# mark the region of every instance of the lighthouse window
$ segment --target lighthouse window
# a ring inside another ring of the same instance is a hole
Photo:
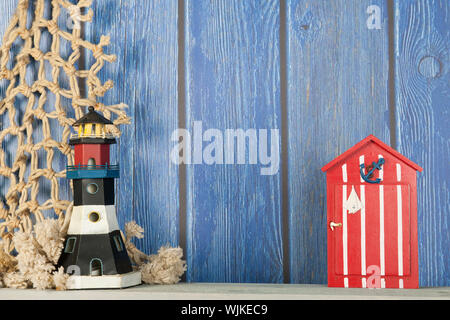
[[[113,238],[118,252],[121,252],[123,249],[123,245],[121,239],[121,237],[117,235],[116,234]]]
[[[94,183],[91,183],[87,185],[86,189],[88,193],[93,195],[97,193],[98,191],[98,185]]]
[[[103,268],[102,261],[99,259],[95,258],[91,260],[90,267],[90,272],[91,276],[102,276],[103,272]]]
[[[96,166],[96,162],[94,158],[90,158],[88,161],[88,166]]]
[[[91,212],[89,215],[89,219],[91,222],[95,222],[99,221],[100,217],[100,215],[96,212]]]
[[[66,253],[73,253],[75,246],[76,242],[76,238],[75,237],[71,237],[67,239],[66,245],[64,251]]]

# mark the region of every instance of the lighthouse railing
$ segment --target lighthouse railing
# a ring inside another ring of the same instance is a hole
[[[92,134],[86,134],[72,133],[70,137],[70,139],[87,138],[95,138],[110,139],[114,139],[115,137],[114,135],[110,133]]]
[[[85,165],[77,164],[79,165],[66,166],[66,177],[69,179],[73,179],[106,178],[120,178],[120,170],[119,165],[112,165],[108,164],[102,165]]]
[[[102,165],[83,165],[79,164],[77,165],[67,166],[67,171],[86,170],[118,170],[120,169],[119,165],[112,165],[108,164]]]

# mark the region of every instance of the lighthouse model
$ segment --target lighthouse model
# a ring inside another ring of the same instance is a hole
[[[68,283],[68,289],[123,288],[141,284],[141,272],[134,272],[121,235],[116,217],[114,187],[114,179],[119,177],[119,166],[110,164],[110,145],[117,143],[113,135],[105,133],[105,126],[113,123],[94,111],[94,107],[89,107],[89,112],[72,125],[78,130],[71,138],[69,144],[74,146],[75,152],[75,165],[67,167],[67,178],[73,180],[74,205],[64,246],[58,265],[63,267],[66,272],[72,274]]]

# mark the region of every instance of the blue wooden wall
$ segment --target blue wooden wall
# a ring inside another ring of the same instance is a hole
[[[326,283],[326,200],[325,175],[319,170],[322,166],[368,135],[374,134],[426,169],[418,175],[419,265],[421,286],[450,286],[449,189],[450,131],[449,127],[450,75],[449,71],[450,3],[446,0],[341,0],[325,1],[303,0],[97,0],[93,2],[94,21],[83,28],[87,39],[97,42],[102,34],[111,35],[111,44],[106,50],[117,55],[117,63],[106,65],[101,74],[102,80],[112,79],[116,86],[101,101],[106,104],[128,103],[132,124],[123,128],[123,136],[113,155],[121,166],[121,178],[117,186],[117,201],[120,225],[134,219],[146,229],[145,238],[137,241],[138,247],[148,253],[155,253],[160,246],[167,243],[184,247],[188,266],[186,281],[223,282]],[[280,129],[280,168],[278,174],[265,176],[260,174],[261,165],[174,165],[169,153],[175,144],[170,137],[176,128],[186,128],[192,132],[195,121],[202,121],[203,129]],[[18,0],[3,0],[0,4],[0,36],[4,32]],[[62,182],[62,197],[70,197],[69,187]],[[0,81],[0,97],[5,94],[5,83]],[[84,58],[86,65],[92,59],[87,53]],[[7,181],[1,181],[2,191],[7,187]]]

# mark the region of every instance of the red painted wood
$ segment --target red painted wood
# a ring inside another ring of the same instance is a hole
[[[365,183],[364,186],[366,190],[366,222],[365,226],[366,230],[366,270],[371,266],[378,266],[381,270],[380,257],[380,196],[379,185],[372,185]],[[378,157],[375,159],[369,156],[369,160],[364,161],[367,163],[372,163],[373,160],[377,161]],[[361,287],[361,284],[358,286]]]
[[[386,257],[393,257],[386,260],[385,269],[385,274],[391,276],[398,275],[398,260],[394,258],[398,256],[397,239],[398,234],[397,215],[397,207],[394,205],[390,206],[385,206],[385,221],[384,225],[385,231],[385,253]],[[396,186],[392,185],[388,186],[385,186],[385,203],[396,203],[397,201]],[[398,280],[397,282],[397,288],[398,286]]]
[[[329,259],[334,259],[335,274],[341,276],[344,274],[343,271],[343,232],[331,232],[331,228],[328,228],[329,234],[334,239],[334,244],[335,245],[331,244],[327,247],[331,247],[334,249],[332,255],[328,255]],[[341,185],[337,185],[334,191],[334,197],[335,209],[333,213],[333,217],[332,221],[337,222],[342,222],[342,198],[343,190]],[[331,187],[335,185],[330,184]]]
[[[418,288],[417,212],[416,170],[422,169],[396,152],[371,135],[345,153],[324,167],[327,173],[328,261],[328,286],[333,287],[344,287],[345,283],[350,287],[362,287],[374,284],[391,288]],[[382,172],[377,170],[372,179],[381,178],[381,184],[371,184],[361,180],[359,166],[360,156],[364,156],[364,162],[367,166],[373,162],[377,162],[380,156],[385,159]],[[351,214],[343,209],[343,189],[347,188],[346,199],[350,196],[353,186],[364,207],[364,217],[365,223],[362,224],[363,209]],[[400,185],[401,209],[401,243],[398,237],[399,232],[398,187]],[[373,281],[372,272],[367,272],[373,267],[379,271],[379,282]],[[343,227],[337,227],[333,232],[329,226],[332,221],[336,223],[343,223]],[[399,255],[401,251],[401,261],[404,270],[399,270]],[[398,182],[397,165],[401,168],[401,176]],[[347,245],[347,256],[344,257],[345,237]],[[346,165],[346,178],[343,172],[342,165]],[[347,274],[345,270],[345,261],[347,261]],[[364,197],[361,196],[364,189]]]
[[[403,246],[403,274],[408,277],[411,273],[411,251],[410,228],[410,188],[406,185],[402,185],[402,200],[403,198],[402,205],[402,216],[403,242],[402,240]]]
[[[376,143],[380,147],[389,153],[393,155],[407,164],[418,171],[421,172],[423,169],[418,165],[404,156],[394,149],[387,145],[383,142],[374,136],[370,135],[364,139],[333,160],[322,168],[322,171],[326,172],[332,167],[342,160],[347,159],[349,155],[350,155],[357,150],[359,150],[370,142]]]
[[[412,181],[409,183],[410,189],[410,222],[411,232],[410,236],[411,252],[411,276],[406,278],[404,288],[418,288],[419,284],[419,277],[418,254],[418,247],[417,212],[417,180],[416,176],[418,174],[413,170],[408,168],[408,180]]]
[[[110,164],[110,144],[77,144],[74,149],[76,154],[74,155],[75,161],[75,165],[87,165],[90,158],[94,158],[96,165],[101,165]]]
[[[360,210],[356,213],[352,214],[347,214],[347,219],[348,257],[348,275],[361,275],[361,219]],[[352,186],[354,186],[357,194],[360,199],[360,189],[358,184],[347,184],[347,194],[346,198],[348,199],[352,191]],[[353,168],[358,166],[358,157],[350,158],[347,163],[347,167]],[[339,222],[343,221],[342,197],[339,202],[340,206],[338,212],[341,217]],[[342,227],[335,230],[338,231],[342,231]],[[351,179],[354,179],[352,175]]]
[[[341,256],[337,255],[337,250],[342,250],[342,238],[339,233],[334,233],[329,226],[330,222],[334,220],[334,214],[338,211],[332,206],[328,205],[327,216],[327,235],[328,243],[327,247],[328,265],[327,276],[328,274],[328,287],[342,287],[342,282],[341,277],[337,275],[342,273],[342,261]],[[335,199],[343,196],[338,192],[334,192],[335,184],[331,183],[334,181],[334,176],[333,178],[327,174],[327,204],[335,203]],[[333,261],[334,258],[337,261]]]

